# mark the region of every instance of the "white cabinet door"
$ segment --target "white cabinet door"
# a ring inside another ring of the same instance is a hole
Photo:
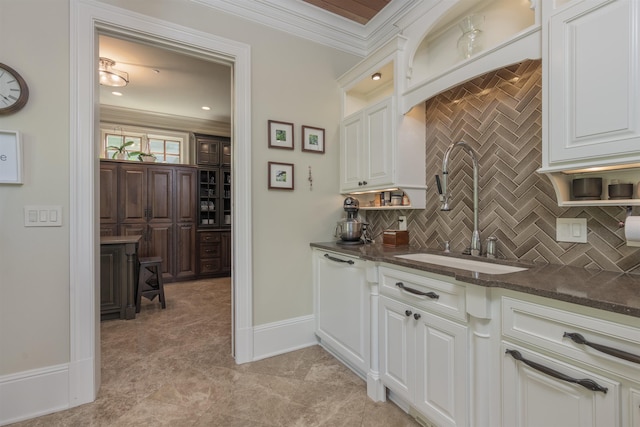
[[[467,327],[431,314],[421,311],[414,314],[416,331],[416,370],[415,407],[439,426],[468,426],[468,400],[467,393],[469,389]]]
[[[316,332],[322,341],[363,374],[368,373],[370,362],[370,291],[366,279],[365,268],[366,262],[359,259],[323,251],[315,250],[314,256]]]
[[[379,189],[391,186],[393,182],[394,162],[395,127],[393,119],[393,98],[390,97],[344,119],[341,126],[340,189],[342,193],[353,191],[363,191]]]
[[[550,166],[565,164],[569,168],[574,168],[637,162],[640,158],[640,33],[637,28],[640,21],[640,2],[633,0],[591,0],[580,2],[550,17],[546,44],[549,52],[543,64],[548,67],[547,100],[545,105],[548,124],[547,145]]]
[[[640,390],[631,388],[630,391],[630,401],[629,405],[630,409],[630,425],[633,427],[640,427]]]
[[[341,143],[340,164],[341,192],[357,189],[362,186],[364,174],[361,158],[361,153],[364,142],[364,134],[363,117],[362,113],[358,113],[350,116],[344,120],[341,126]]]
[[[380,299],[379,352],[381,377],[383,384],[411,404],[420,412],[439,426],[468,426],[468,393],[469,385],[468,362],[467,327],[432,314],[419,310],[412,306],[381,295]]]
[[[620,388],[618,383],[593,373],[508,343],[503,343],[502,349],[503,393],[503,421],[501,425],[515,427],[582,427],[620,426],[619,400]],[[589,380],[606,391],[594,391],[575,383],[560,379],[549,374],[549,369],[570,379]],[[522,361],[514,359],[512,355],[506,353],[506,349],[518,351],[520,356],[548,372],[544,372]]]
[[[392,113],[392,97],[381,102],[366,109],[364,114],[365,126],[365,142],[362,153],[364,178],[368,187],[377,187],[390,186],[393,184],[394,136]]]
[[[381,379],[384,385],[392,390],[408,402],[413,401],[414,376],[414,363],[415,329],[413,325],[413,312],[407,305],[385,297],[381,295],[379,307],[380,312],[379,319],[379,358]]]

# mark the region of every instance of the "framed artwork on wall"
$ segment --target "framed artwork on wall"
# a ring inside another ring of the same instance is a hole
[[[0,184],[22,184],[22,149],[19,132],[15,131],[0,131]]]
[[[268,189],[275,189],[294,190],[294,164],[274,162],[268,162]]]
[[[277,148],[294,150],[294,123],[281,122],[272,120],[268,120],[268,134],[269,148]]]
[[[325,129],[302,125],[302,137],[303,141],[302,146],[302,151],[309,152],[324,154],[325,150],[325,144],[324,139]]]

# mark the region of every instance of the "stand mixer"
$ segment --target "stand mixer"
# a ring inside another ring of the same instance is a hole
[[[346,218],[338,221],[335,232],[335,237],[339,237],[341,239],[336,243],[355,245],[365,243],[370,240],[367,236],[367,224],[358,219],[359,201],[352,197],[347,197],[343,203],[343,207],[346,213]]]

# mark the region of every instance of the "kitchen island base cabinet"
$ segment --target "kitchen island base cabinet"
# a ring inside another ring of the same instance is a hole
[[[116,319],[135,319],[135,304],[134,295],[137,278],[137,253],[140,236],[101,236],[100,259],[100,306],[101,320]]]

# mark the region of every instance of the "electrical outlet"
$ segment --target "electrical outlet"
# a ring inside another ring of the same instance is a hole
[[[399,216],[398,219],[398,229],[401,230],[407,230],[407,221],[406,216]]]

